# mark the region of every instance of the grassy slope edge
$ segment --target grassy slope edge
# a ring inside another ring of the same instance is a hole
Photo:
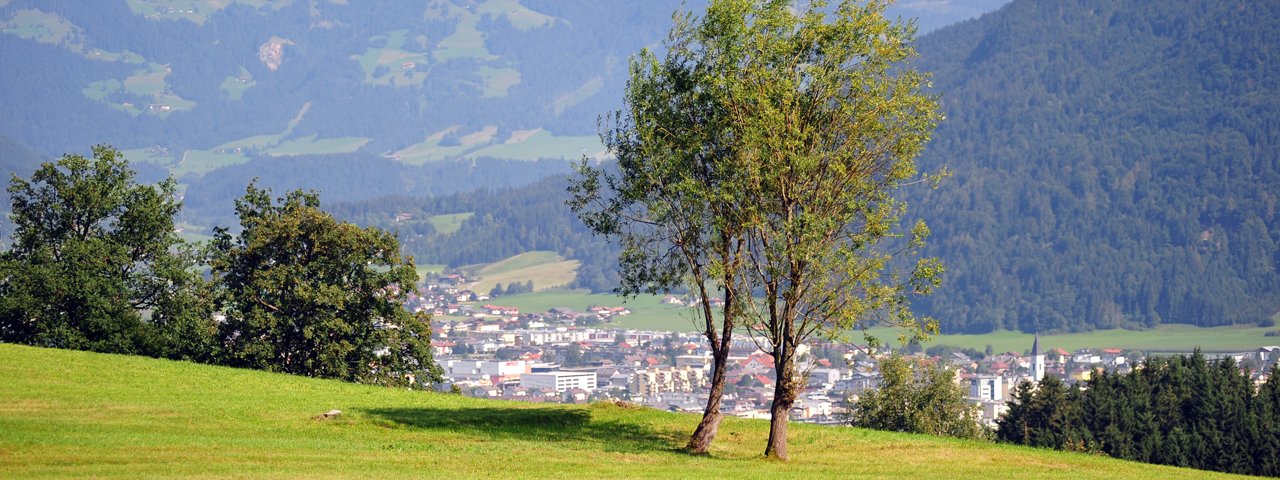
[[[727,419],[710,457],[694,457],[677,452],[697,416],[605,405],[547,406],[497,402],[178,362],[0,344],[0,478],[78,477],[143,477],[394,478],[410,476],[432,478],[850,478],[873,477],[932,478],[1228,478],[1215,473],[1133,463],[1095,456],[857,429],[796,425],[791,433],[793,462],[783,465],[758,458],[767,433],[768,422]],[[315,416],[334,408],[345,412],[334,420],[316,420]]]

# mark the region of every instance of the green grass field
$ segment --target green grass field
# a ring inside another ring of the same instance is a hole
[[[449,36],[441,40],[436,48],[432,53],[432,59],[439,63],[443,63],[453,59],[462,58],[471,58],[483,61],[489,61],[498,60],[497,56],[490,53],[485,46],[484,34],[477,29],[480,16],[472,14],[468,14],[464,13],[457,22],[455,31]]]
[[[292,2],[292,0],[126,0],[127,4],[133,13],[152,20],[186,20],[201,25],[213,14],[235,3],[247,5],[257,9],[268,6],[275,10],[282,8]]]
[[[446,265],[442,264],[418,264],[414,266],[419,276],[420,281],[425,281],[438,275],[444,271]]]
[[[428,162],[446,159],[462,158],[470,152],[487,145],[499,131],[495,125],[487,125],[476,131],[463,134],[458,131],[459,126],[454,126],[432,133],[422,142],[408,146],[398,151],[388,154],[388,156],[404,163],[412,165],[422,165]],[[457,141],[455,145],[441,145],[442,141],[449,135],[457,135]]]
[[[766,421],[726,418],[709,456],[691,456],[678,451],[697,422],[698,416],[611,405],[561,406],[508,403],[170,361],[0,344],[0,478],[25,478],[691,478],[777,479],[782,478],[952,478],[1129,479],[1133,478],[1202,479],[1242,477],[1114,460],[1106,457],[858,429],[793,425],[789,436],[792,462],[780,463],[759,458],[769,430]],[[344,412],[334,420],[315,418],[333,408]]]
[[[493,289],[496,284],[502,284],[504,287],[514,282],[524,283],[532,280],[535,290],[545,290],[565,286],[575,278],[580,262],[575,260],[567,260],[553,252],[540,252],[536,251],[522,254],[491,264],[471,268],[468,276],[476,279],[470,286],[472,291],[486,293]]]
[[[349,57],[357,62],[365,73],[365,83],[374,85],[413,86],[421,86],[431,66],[431,62],[427,54],[404,50],[408,37],[409,30],[400,29],[373,37],[368,40],[371,46],[362,54]]]
[[[504,143],[492,145],[469,153],[466,157],[488,157],[518,160],[534,160],[546,158],[559,158],[577,160],[584,156],[599,157],[606,152],[598,136],[555,136],[549,131],[538,129],[539,130],[514,132]]]
[[[482,66],[477,70],[484,82],[484,91],[482,95],[483,98],[492,98],[505,97],[512,86],[519,84],[521,80],[521,76],[518,70],[511,68],[494,68],[487,66]]]
[[[684,332],[695,332],[692,313],[688,308],[676,305],[663,304],[661,296],[643,295],[626,299],[610,294],[592,294],[584,290],[552,290],[543,292],[501,297],[493,302],[505,306],[514,306],[527,313],[544,312],[555,307],[565,307],[584,312],[591,306],[625,306],[633,312],[631,315],[619,317],[605,327]]]
[[[603,88],[603,78],[598,76],[591,79],[573,91],[563,94],[553,101],[552,106],[554,113],[558,116],[565,110],[573,106],[598,93]]]
[[[1119,329],[1070,334],[1040,336],[1040,348],[1060,348],[1070,351],[1082,348],[1107,348],[1111,347],[1159,353],[1188,352],[1198,347],[1207,352],[1235,352],[1255,349],[1262,346],[1280,344],[1280,338],[1263,336],[1272,329],[1250,326],[1228,326],[1205,328],[1180,324],[1164,324],[1149,330],[1135,331]],[[983,335],[942,335],[928,345],[943,344],[963,348],[972,348],[981,351],[989,344],[998,352],[1012,351],[1019,352],[1030,349],[1034,335],[1015,332],[1002,331]],[[875,330],[887,333],[881,338],[893,338],[897,335],[889,336],[887,330]]]
[[[429,218],[428,221],[435,229],[439,233],[448,235],[458,231],[466,220],[474,216],[474,212],[463,212],[461,213],[436,215]]]
[[[175,176],[180,177],[190,174],[195,175],[202,175],[210,171],[227,166],[246,163],[250,160],[242,153],[232,151],[224,153],[217,151],[191,150],[183,153],[179,163],[170,169]]]
[[[529,9],[520,4],[518,0],[488,0],[477,4],[477,12],[484,15],[506,16],[509,22],[518,29],[525,30],[546,26],[553,22],[555,18]]]
[[[238,76],[230,76],[224,79],[219,88],[232,100],[240,100],[245,92],[256,84],[256,82],[249,71],[245,67],[241,66]]]
[[[353,137],[319,138],[314,134],[308,136],[286,140],[263,152],[271,156],[293,156],[347,153],[355,152],[367,143],[370,139],[366,137]]]
[[[84,47],[73,35],[78,27],[67,20],[56,14],[34,9],[22,9],[13,13],[10,20],[0,24],[0,32],[47,44],[63,45],[74,51],[80,51]]]
[[[113,108],[127,112],[135,116],[144,113],[164,118],[174,112],[190,110],[196,106],[196,102],[181,97],[171,92],[165,78],[171,72],[168,66],[152,62],[147,64],[147,68],[139,69],[123,80],[109,79],[92,82],[81,93],[90,99],[106,103]]]

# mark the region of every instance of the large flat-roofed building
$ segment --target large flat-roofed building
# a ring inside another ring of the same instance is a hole
[[[521,387],[528,388],[537,388],[547,391],[563,392],[570,389],[577,388],[588,391],[596,390],[597,374],[593,372],[581,372],[551,371],[549,372],[525,373],[520,376]]]

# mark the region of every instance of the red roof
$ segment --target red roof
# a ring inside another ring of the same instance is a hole
[[[753,354],[746,359],[743,363],[748,364],[752,362],[756,362],[761,364],[770,368],[774,368],[774,363],[773,359],[770,355],[764,354]]]

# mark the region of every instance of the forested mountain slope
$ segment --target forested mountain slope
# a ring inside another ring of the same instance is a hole
[[[999,11],[925,36],[919,42],[920,68],[932,71],[948,118],[937,131],[923,163],[931,168],[946,165],[955,173],[936,190],[912,201],[912,211],[927,219],[933,229],[933,252],[942,257],[949,269],[944,288],[917,306],[941,319],[947,330],[974,332],[1002,329],[1057,331],[1144,326],[1170,322],[1210,325],[1261,321],[1280,309],[1280,219],[1277,215],[1280,171],[1280,9],[1265,1],[1182,0],[1165,2],[1074,0],[1051,2],[1016,0]]]
[[[926,150],[925,169],[947,166],[954,174],[937,189],[907,188],[910,212],[928,220],[933,230],[931,249],[949,268],[943,287],[915,308],[939,319],[947,332],[981,332],[999,329],[1048,332],[1148,326],[1163,322],[1209,325],[1258,322],[1280,309],[1280,211],[1280,74],[1278,54],[1280,11],[1254,2],[1185,1],[1160,3],[1071,1],[1048,4],[1019,0],[992,14],[921,37],[919,67],[931,71],[948,117]],[[454,265],[497,260],[518,252],[512,238],[532,239],[525,248],[554,250],[583,262],[583,272],[608,272],[616,260],[588,240],[573,239],[586,233],[554,198],[564,193],[550,181],[526,189],[485,193],[421,203],[421,215],[475,212],[456,233],[405,240],[421,259]],[[364,219],[393,228],[394,209],[375,202],[363,203]],[[610,276],[593,274],[578,285],[608,291]]]

